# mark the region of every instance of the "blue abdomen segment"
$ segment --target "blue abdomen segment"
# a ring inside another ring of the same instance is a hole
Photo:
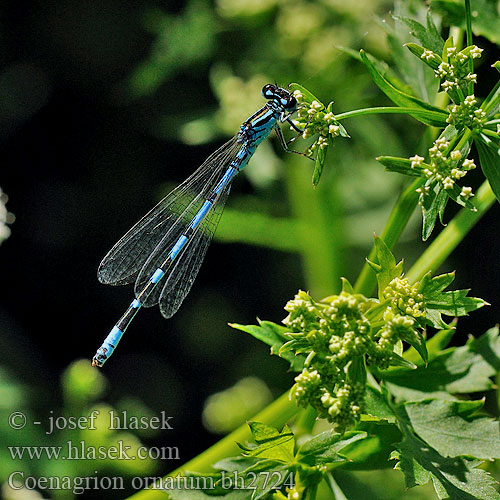
[[[158,268],[151,277],[150,280],[151,283],[156,284],[163,276],[164,275],[164,271],[160,268]]]
[[[92,361],[92,365],[95,366],[101,367],[104,363],[112,354],[119,342],[123,335],[124,331],[117,327],[119,326],[114,326],[99,349],[97,351]]]

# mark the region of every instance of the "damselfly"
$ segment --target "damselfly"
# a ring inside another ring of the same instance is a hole
[[[110,357],[128,326],[141,307],[148,307],[158,304],[162,315],[166,318],[172,317],[177,311],[193,284],[219,220],[228,196],[233,179],[247,164],[259,145],[274,129],[284,149],[289,151],[278,123],[288,122],[297,132],[302,133],[291,121],[291,116],[297,109],[297,101],[289,91],[272,84],[263,86],[262,94],[269,101],[243,123],[238,134],[219,148],[187,179],[162,200],[118,241],[103,259],[98,270],[98,280],[104,284],[121,285],[135,282],[135,298],[111,331],[93,358],[92,365],[100,367]]]

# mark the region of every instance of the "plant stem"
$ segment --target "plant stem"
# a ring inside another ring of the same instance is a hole
[[[333,290],[339,287],[341,274],[341,270],[345,268],[343,260],[342,246],[345,239],[341,215],[342,211],[341,200],[336,191],[338,187],[333,183],[326,187],[322,186],[312,191],[310,187],[310,170],[305,167],[302,159],[290,155],[286,161],[285,177],[290,205],[293,214],[299,222],[299,231],[300,252],[307,288],[314,296],[323,297],[331,294]],[[335,171],[330,175],[336,175]]]
[[[236,443],[239,442],[244,442],[252,438],[248,425],[244,424],[209,448],[194,458],[167,475],[171,477],[182,476],[185,471],[207,472],[213,470],[212,466],[221,459],[240,454],[240,449]],[[250,420],[264,422],[264,423],[280,428],[289,420],[296,415],[299,410],[294,403],[289,400],[289,396],[288,391],[272,403]],[[129,500],[165,500],[165,490],[161,489],[147,489],[139,492],[129,498]]]
[[[418,178],[407,187],[402,194],[394,207],[382,232],[381,237],[389,248],[392,249],[399,238],[416,206],[417,206],[419,196],[416,189],[422,185],[425,180]],[[369,296],[376,284],[376,278],[375,274],[366,261],[355,284],[354,288],[356,292]],[[368,257],[371,262],[376,262],[376,250],[373,246]]]
[[[374,114],[409,114],[426,116],[428,117],[430,113],[434,115],[438,118],[442,118],[445,113],[439,113],[435,111],[425,110],[419,110],[418,108],[404,107],[399,107],[383,106],[381,107],[375,107],[358,109],[342,113],[335,115],[335,120],[341,120],[347,118],[351,118],[356,116],[360,116]]]
[[[429,271],[434,271],[446,259],[462,240],[470,230],[486,212],[495,201],[495,197],[488,182],[486,180],[477,191],[476,205],[478,211],[474,212],[468,209],[464,208],[456,215],[434,240],[407,273],[407,277],[411,283],[418,281]]]
[[[465,0],[466,25],[466,45],[468,46],[472,45],[472,28],[471,11],[470,0]],[[469,81],[468,86],[468,91],[469,95],[474,95],[474,83]],[[469,66],[469,72],[474,74],[474,63],[472,58],[470,57],[468,62]]]

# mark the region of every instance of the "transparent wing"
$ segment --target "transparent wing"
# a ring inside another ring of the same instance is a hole
[[[220,192],[209,211],[189,239],[185,247],[173,262],[169,263],[169,254],[173,246],[184,232],[188,224],[195,216],[207,198],[212,194],[215,187],[226,171],[232,157],[223,162],[219,174],[213,178],[209,189],[201,196],[195,198],[171,227],[147,259],[139,273],[134,288],[136,296],[140,295],[143,290],[148,284],[152,275],[158,268],[162,268],[165,274],[158,286],[145,298],[141,297],[142,306],[149,307],[158,303],[161,292],[169,281],[171,287],[179,281],[185,266],[189,266],[190,256],[195,260],[197,255],[191,255],[197,252],[196,248],[199,247],[203,252],[198,268],[205,253],[214,231],[209,232],[210,222],[216,213],[219,217],[229,191],[227,187]],[[203,250],[203,246],[202,242],[207,246]]]
[[[168,276],[166,281],[161,290],[159,301],[161,314],[167,319],[173,316],[177,311],[193,285],[213,236],[216,230],[226,202],[230,189],[230,183],[225,190],[221,193],[215,205],[197,230],[172,271]]]
[[[170,241],[175,241],[173,234],[178,232],[179,226],[183,226],[189,222],[195,206],[201,205],[210,191],[216,184],[227,167],[228,160],[232,160],[237,150],[241,147],[237,142],[236,135],[217,150],[187,179],[163,199],[149,212],[132,227],[110,250],[99,265],[98,274],[99,281],[105,284],[120,285],[134,282],[150,256],[159,244],[166,245]],[[166,234],[171,234],[169,240],[165,241]]]

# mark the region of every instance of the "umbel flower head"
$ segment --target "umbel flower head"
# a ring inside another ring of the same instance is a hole
[[[417,350],[423,360],[427,361],[427,353],[422,332],[428,326],[439,328],[449,327],[441,318],[441,314],[459,316],[486,304],[480,299],[466,297],[467,291],[463,290],[448,292],[442,292],[453,280],[453,273],[432,278],[428,273],[421,282],[412,283],[403,275],[402,262],[398,263],[381,238],[375,238],[378,263],[369,262],[376,273],[379,291],[378,300],[355,293],[348,281],[343,279],[342,291],[317,302],[306,292],[300,291],[285,305],[288,314],[282,323],[290,330],[282,335],[289,340],[280,348],[280,355],[292,350],[296,355],[306,355],[301,373],[296,376],[290,395],[302,407],[312,406],[321,418],[327,419],[338,432],[343,432],[357,423],[365,407],[366,369],[367,364],[379,370],[387,369],[391,364],[415,368],[415,365],[402,357],[402,342],[406,342]]]
[[[294,298],[286,304],[285,309],[290,313],[282,322],[292,330],[286,336],[291,340],[283,346],[282,351],[289,350],[308,354],[303,371],[296,378],[291,393],[298,405],[305,407],[309,405],[314,407],[320,417],[329,420],[340,433],[358,422],[363,408],[366,377],[364,366],[365,360],[381,368],[387,368],[395,355],[393,346],[402,340],[412,340],[415,335],[414,320],[401,311],[400,307],[420,316],[419,304],[412,297],[422,298],[415,287],[410,287],[406,281],[398,282],[395,278],[386,289],[388,299],[385,303],[384,322],[383,326],[372,327],[369,317],[379,302],[354,293],[345,279],[342,293],[315,302],[305,291],[299,291]]]
[[[295,379],[295,384],[291,392],[298,405],[305,407],[311,405],[316,409],[320,417],[328,419],[341,432],[353,425],[360,417],[363,403],[364,387],[364,380],[358,381],[349,376],[349,367],[354,363],[354,359],[362,360],[364,355],[377,350],[376,342],[371,336],[371,329],[369,321],[364,315],[364,311],[370,304],[363,296],[342,291],[339,295],[332,296],[316,303],[305,291],[299,291],[293,300],[289,301],[284,308],[290,313],[282,322],[292,330],[287,335],[291,340],[283,346],[283,350],[292,349],[297,352],[307,352],[308,356],[303,370]]]

